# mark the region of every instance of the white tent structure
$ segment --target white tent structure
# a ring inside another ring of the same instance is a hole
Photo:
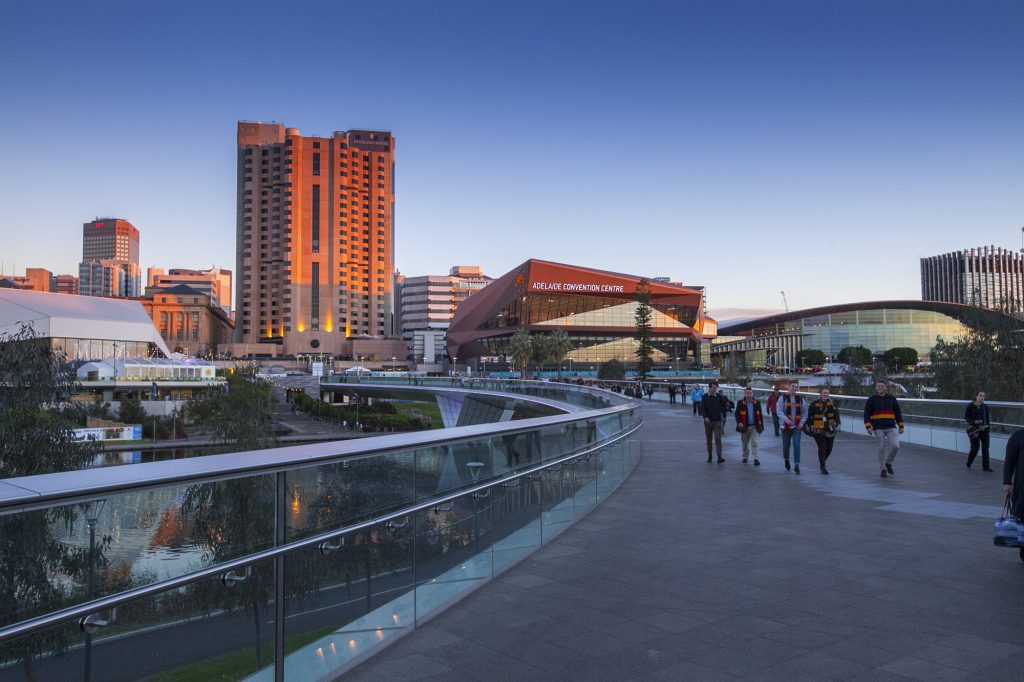
[[[153,345],[165,356],[171,356],[169,350],[143,306],[139,301],[10,289],[0,289],[0,338],[17,333],[24,326],[30,326],[38,336],[50,339],[53,346],[62,349],[68,360],[93,360],[111,357],[146,357]]]
[[[345,374],[358,375],[368,375],[373,373],[370,369],[360,366],[354,366],[345,370]]]

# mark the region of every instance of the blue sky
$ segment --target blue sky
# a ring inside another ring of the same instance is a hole
[[[40,1],[8,3],[0,37],[0,272],[34,266],[74,272],[81,254],[81,223],[103,214],[124,217],[141,229],[143,267],[234,267],[236,120],[279,120],[310,135],[357,127],[391,129],[397,137],[396,265],[408,275],[444,273],[453,264],[479,264],[496,277],[531,256],[706,285],[712,307],[780,307],[783,288],[792,308],[859,300],[920,297],[918,257],[986,243],[1020,249],[1024,207],[1024,2],[871,1],[533,2],[89,3]]]

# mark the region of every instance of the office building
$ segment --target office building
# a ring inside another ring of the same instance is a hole
[[[67,274],[54,276],[54,291],[58,293],[75,295],[79,295],[79,278],[73,275]]]
[[[73,290],[69,293],[77,293],[77,278],[71,275],[63,275],[55,276],[49,270],[42,268],[26,268],[24,276],[0,275],[0,279],[14,286],[8,288],[17,288],[34,291],[68,293],[69,281],[73,284]]]
[[[390,132],[363,130],[339,131],[328,137],[302,136],[298,130],[278,124],[239,122],[237,135],[237,264],[235,353],[290,354],[317,352],[340,354],[351,353],[351,338],[383,337],[397,334],[393,281],[394,271],[394,139]]]
[[[118,218],[102,218],[83,224],[83,261],[104,260],[115,260],[139,264],[139,245],[140,241],[138,229],[129,222]]]
[[[993,246],[984,246],[921,259],[922,299],[929,301],[939,301],[1021,312],[1024,308],[1024,254]]]
[[[137,297],[142,295],[141,282],[141,275],[138,264],[114,260],[99,260],[80,262],[78,280],[79,294],[84,296],[107,297]]]
[[[79,294],[87,296],[112,297],[133,297],[142,295],[141,272],[139,261],[139,230],[128,221],[117,218],[101,218],[83,224],[83,254],[79,269]]]
[[[614,358],[632,366],[636,362],[635,317],[637,308],[636,289],[642,277],[531,259],[493,282],[460,304],[448,329],[447,348],[449,357],[461,360],[508,355],[510,338],[517,330],[526,328],[534,335],[562,329],[569,335],[572,347],[566,357],[574,362],[597,364]],[[671,362],[683,370],[709,363],[709,341],[716,336],[716,322],[704,316],[701,290],[651,280],[649,285],[652,313],[652,354],[654,362]]]
[[[403,278],[398,286],[401,316],[401,327],[403,334],[418,330],[446,330],[460,303],[489,284],[492,278],[486,276],[479,266],[454,266],[446,276],[423,276]]]
[[[214,268],[202,270],[184,269],[171,269],[167,271],[160,268],[147,268],[147,288],[156,288],[165,289],[179,285],[185,285],[206,295],[230,315],[232,300],[232,271],[221,268]]]

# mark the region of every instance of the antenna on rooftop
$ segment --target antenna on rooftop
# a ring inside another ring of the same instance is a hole
[[[1022,245],[1021,252],[1024,253],[1024,227],[1023,225],[1021,229],[1022,237]]]

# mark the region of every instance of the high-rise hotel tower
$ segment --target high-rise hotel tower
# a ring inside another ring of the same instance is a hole
[[[347,338],[392,336],[396,331],[393,288],[394,264],[394,139],[388,131],[355,130],[334,132],[330,137],[301,136],[298,130],[278,124],[238,122],[236,343],[279,344],[278,353],[351,353]]]

